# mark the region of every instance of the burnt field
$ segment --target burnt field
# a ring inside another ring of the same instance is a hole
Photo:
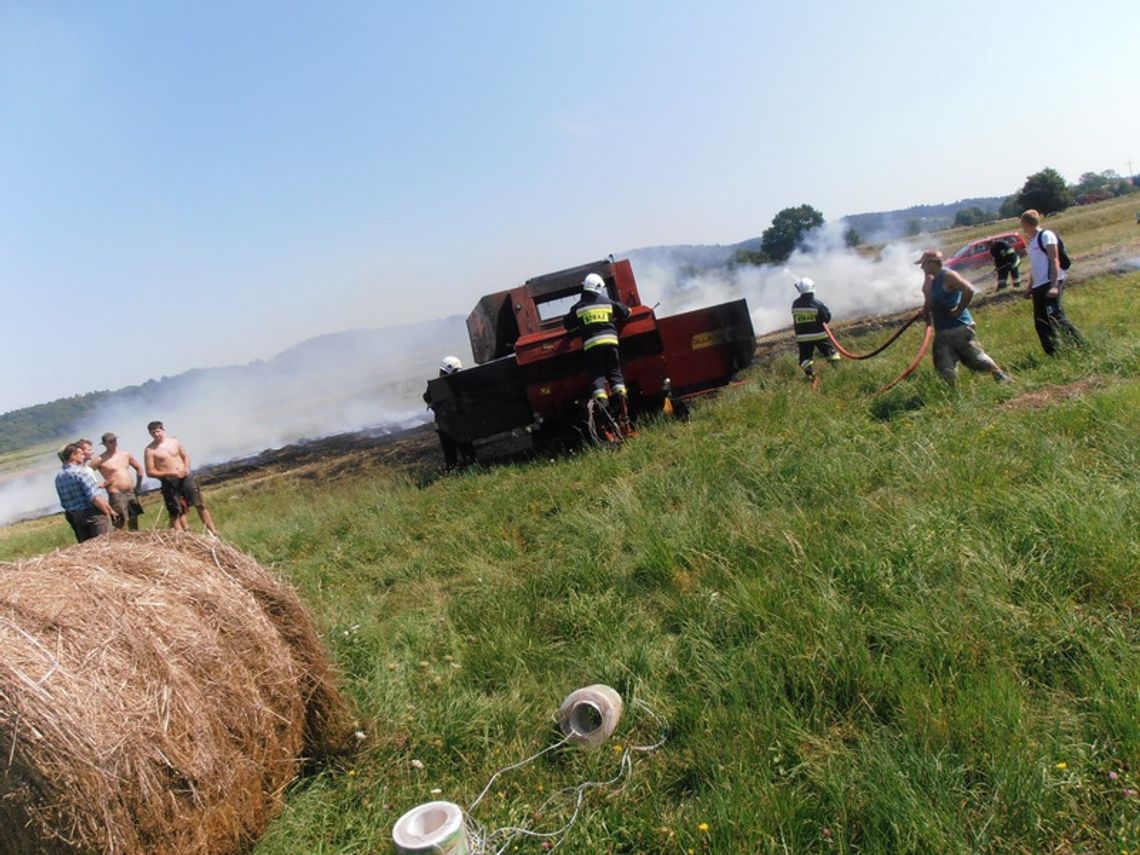
[[[237,480],[250,480],[286,474],[311,481],[327,481],[371,470],[385,470],[404,473],[420,484],[428,483],[440,475],[442,459],[434,425],[429,423],[405,430],[381,434],[373,430],[357,431],[291,444],[275,449],[267,449],[255,455],[200,468],[196,473],[203,484],[220,484]]]

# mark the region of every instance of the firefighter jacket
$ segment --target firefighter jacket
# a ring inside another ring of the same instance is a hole
[[[618,345],[618,328],[631,314],[630,309],[619,301],[611,300],[607,295],[585,292],[582,297],[563,318],[563,324],[567,330],[581,335],[584,351],[600,345]]]
[[[792,304],[792,313],[794,324],[795,341],[800,342],[812,342],[828,339],[822,325],[831,321],[831,313],[823,303],[816,299],[813,293],[807,293],[798,297]]]
[[[1017,253],[1007,241],[999,239],[992,242],[989,251],[997,269],[998,268],[1017,266],[1020,259]]]

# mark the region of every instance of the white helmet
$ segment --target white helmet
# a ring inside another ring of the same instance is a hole
[[[462,369],[462,364],[460,359],[455,356],[447,356],[442,361],[440,365],[440,376],[452,374]]]
[[[605,284],[603,278],[599,275],[595,273],[589,273],[581,283],[583,291],[591,292],[597,294],[602,293],[605,289]]]
[[[814,292],[815,286],[813,280],[805,277],[797,281],[795,285],[796,290],[801,294],[806,294]]]

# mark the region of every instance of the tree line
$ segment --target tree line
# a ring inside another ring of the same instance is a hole
[[[0,415],[0,455],[49,442],[64,442],[75,439],[71,432],[84,418],[93,413],[97,406],[114,393],[104,390],[69,397],[8,412]]]

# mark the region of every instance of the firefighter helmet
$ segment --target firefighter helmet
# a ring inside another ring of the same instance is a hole
[[[441,376],[452,374],[462,369],[462,364],[460,359],[455,356],[447,356],[441,362],[439,371]]]
[[[605,289],[605,283],[601,276],[595,273],[589,273],[581,283],[583,291],[591,292],[597,294],[601,294]]]
[[[814,292],[815,286],[812,279],[805,277],[796,282],[795,285],[796,290],[801,294],[806,294]]]

